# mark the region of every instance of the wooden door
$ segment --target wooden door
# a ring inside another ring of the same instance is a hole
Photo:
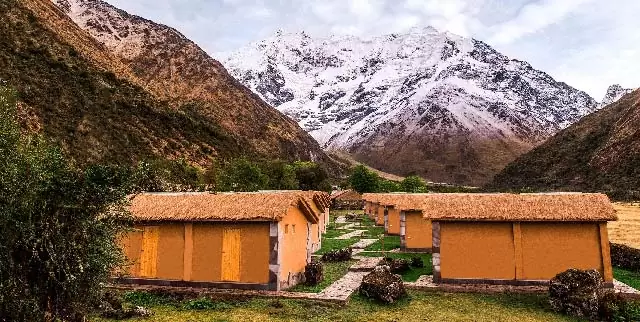
[[[226,281],[240,281],[240,265],[241,243],[241,232],[239,228],[225,227],[223,230],[222,255],[221,280]]]
[[[157,270],[157,252],[159,233],[159,226],[146,226],[143,231],[142,242],[141,254],[140,259],[140,276],[144,277],[155,278]]]

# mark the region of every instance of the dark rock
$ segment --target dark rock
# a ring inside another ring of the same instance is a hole
[[[411,258],[410,266],[416,268],[422,268],[424,267],[424,263],[421,257],[416,256]]]
[[[640,250],[624,245],[620,244],[610,243],[611,264],[614,266],[634,270],[640,270]]]
[[[323,272],[323,267],[322,263],[314,259],[311,263],[307,264],[305,268],[305,284],[311,286],[317,285],[322,282],[324,277]]]
[[[401,276],[396,274],[393,274],[388,266],[378,266],[372,272],[365,276],[359,289],[360,294],[368,298],[373,298],[386,303],[392,303],[407,295]]]
[[[350,248],[343,248],[345,249],[333,250],[328,252],[322,255],[321,260],[324,262],[330,262],[347,261],[352,259],[352,249]]]
[[[605,294],[603,284],[603,278],[597,270],[588,270],[570,269],[557,275],[550,281],[549,290],[549,298],[550,304],[554,311],[559,312],[578,317],[583,317],[594,320],[598,318],[599,314],[599,305],[601,300]]]
[[[380,264],[381,265],[388,266],[390,269],[392,273],[403,273],[409,270],[410,266],[409,261],[408,261],[404,259],[394,259],[389,257],[385,257]]]

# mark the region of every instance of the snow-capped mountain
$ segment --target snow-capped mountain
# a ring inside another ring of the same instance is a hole
[[[282,32],[232,53],[220,54],[222,62],[233,75],[268,102],[294,119],[327,149],[345,150],[353,154],[355,158],[382,170],[402,175],[419,174],[431,180],[471,184],[482,184],[509,162],[551,135],[597,109],[599,104],[587,94],[553,78],[523,61],[508,58],[485,43],[428,27],[413,29],[405,34],[394,34],[366,39],[346,37],[313,38],[303,32],[292,34]]]
[[[619,84],[615,84],[610,86],[609,86],[605,95],[602,101],[600,102],[599,107],[604,107],[617,101],[625,95],[634,91],[634,89],[630,89],[624,88],[620,85]]]

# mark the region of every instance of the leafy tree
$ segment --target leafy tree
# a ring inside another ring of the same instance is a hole
[[[265,175],[257,164],[241,157],[233,160],[222,169],[218,177],[219,190],[224,191],[256,191],[267,188],[269,178]]]
[[[397,192],[402,190],[398,182],[393,181],[384,179],[380,179],[379,184],[378,192]]]
[[[427,192],[427,186],[424,180],[421,178],[417,176],[407,176],[401,183],[402,190],[405,192],[414,193],[422,193]]]
[[[360,193],[365,193],[378,192],[381,179],[376,173],[370,170],[363,165],[359,165],[354,167],[349,179],[350,184],[353,189]]]
[[[298,181],[299,189],[304,190],[310,190],[329,191],[331,190],[331,186],[328,181],[329,177],[325,169],[316,163],[307,161],[297,161],[293,163],[296,179]]]
[[[23,135],[16,120],[16,104],[14,92],[0,86],[0,233],[0,321],[81,321],[91,305],[97,302],[101,295],[101,287],[122,262],[123,256],[115,240],[125,228],[128,217],[126,212],[125,197],[130,186],[129,177],[130,173],[114,167],[93,166],[83,171],[72,166],[63,156],[59,149],[53,147],[41,137]]]
[[[267,187],[267,189],[276,190],[294,190],[299,189],[299,184],[297,180],[294,166],[281,160],[277,160],[273,161],[268,161],[263,163],[262,167],[262,171],[268,176],[269,180]]]

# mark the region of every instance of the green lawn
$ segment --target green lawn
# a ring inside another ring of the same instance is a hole
[[[163,322],[174,321],[291,321],[347,322],[366,321],[523,321],[527,322],[540,321],[579,321],[579,320],[553,313],[550,309],[545,295],[487,295],[452,293],[425,293],[410,291],[409,298],[390,305],[383,305],[354,294],[351,301],[345,306],[308,301],[294,300],[256,299],[244,301],[212,302],[206,300],[194,301],[205,305],[187,305],[180,303],[151,305],[150,308],[154,315],[145,321]],[[92,321],[108,321],[98,318],[93,318]]]
[[[378,251],[383,250],[383,243],[384,245],[384,250],[390,250],[394,249],[399,248],[401,244],[399,236],[386,236],[379,238],[381,239],[377,241],[371,245],[365,248],[366,251]]]
[[[343,239],[339,239],[325,238],[323,236],[321,248],[314,254],[321,255],[332,250],[336,250],[349,247],[361,239],[357,238]]]
[[[323,237],[326,238],[333,238],[341,236],[341,235],[353,232],[353,230],[349,229],[327,229],[326,233],[323,234]]]
[[[363,252],[358,255],[370,257],[390,257],[396,259],[406,259],[410,261],[412,257],[421,257],[424,263],[424,268],[412,268],[408,271],[402,274],[401,275],[405,282],[414,282],[422,275],[432,275],[433,271],[431,259],[431,254],[417,254],[408,253],[370,252]]]
[[[615,279],[628,285],[636,289],[640,289],[640,272],[636,272],[622,268],[614,267],[613,270],[613,274]]]
[[[308,286],[300,284],[291,289],[291,291],[300,292],[308,292],[317,293],[321,291],[325,288],[345,275],[348,271],[349,267],[356,263],[356,260],[350,260],[352,261],[338,262],[323,262],[324,277],[323,281],[319,284],[315,286]]]

